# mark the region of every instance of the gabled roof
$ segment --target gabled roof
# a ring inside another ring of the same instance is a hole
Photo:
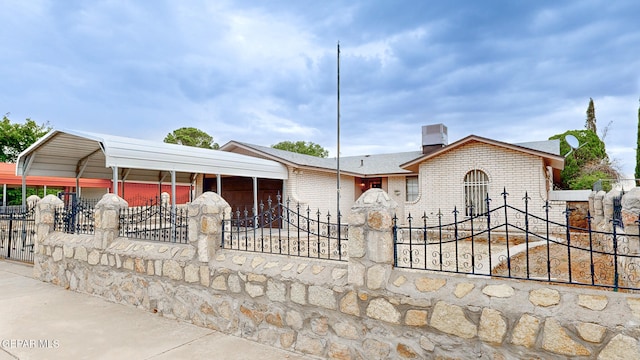
[[[419,164],[427,160],[434,158],[443,154],[454,150],[460,147],[473,142],[478,142],[511,150],[523,153],[541,157],[547,166],[551,166],[552,168],[562,170],[564,167],[564,157],[559,155],[539,150],[541,148],[552,150],[555,146],[547,142],[524,143],[519,145],[506,143],[478,136],[474,135],[470,135],[449,145],[400,165],[402,168],[413,171],[418,171]]]
[[[202,173],[278,179],[288,179],[288,173],[286,167],[277,162],[221,151],[116,136],[71,130],[52,130],[18,156],[16,174],[62,177],[75,177],[111,179],[113,175],[111,167],[117,166],[128,180],[141,181],[158,181],[172,171],[176,171],[176,181],[190,183],[193,174]]]
[[[277,149],[269,147],[234,141],[230,141],[219,148],[221,151],[244,154],[253,156],[258,155],[263,158],[275,160],[284,164],[294,166],[304,166],[316,168],[336,169],[336,163],[335,159],[324,158]]]
[[[420,156],[422,153],[418,151],[409,152],[369,155],[342,157],[340,159],[340,169],[342,173],[353,176],[362,177],[386,176],[397,174],[410,174],[411,171],[400,168],[399,165]],[[277,161],[290,166],[301,168],[311,169],[319,171],[336,172],[337,164],[336,158],[322,158],[273,148],[269,147],[234,141],[231,141],[221,147],[220,150],[255,156],[259,156],[263,158]]]
[[[356,156],[342,157],[341,160],[341,168],[343,167],[349,169],[354,172],[358,172],[368,177],[373,177],[395,175],[407,175],[412,173],[411,171],[401,168],[400,164],[411,160],[422,155],[422,151],[413,151],[411,152],[406,152],[382,154],[377,154]]]

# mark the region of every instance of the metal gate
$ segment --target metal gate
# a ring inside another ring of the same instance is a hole
[[[0,208],[0,258],[3,258],[32,263],[34,258],[33,249],[35,238],[35,208],[27,210],[21,207],[16,208]]]

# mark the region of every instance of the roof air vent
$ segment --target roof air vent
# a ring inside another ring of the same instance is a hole
[[[428,125],[422,126],[422,146],[423,154],[427,154],[445,146],[448,145],[448,132],[447,127],[443,124],[435,124],[433,125]]]

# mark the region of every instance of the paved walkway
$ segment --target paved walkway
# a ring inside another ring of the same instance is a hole
[[[184,359],[274,360],[278,359],[303,360],[311,358],[265,346],[254,342],[156,315],[128,306],[112,303],[94,296],[72,292],[56,286],[33,279],[31,266],[0,260],[0,360],[31,359]]]

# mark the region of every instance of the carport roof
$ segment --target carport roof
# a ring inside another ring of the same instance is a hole
[[[118,178],[134,181],[159,181],[169,172],[176,171],[176,182],[191,182],[192,174],[200,173],[276,179],[288,179],[287,167],[274,161],[221,151],[101,134],[71,130],[52,130],[19,155],[15,175],[35,175],[39,176],[97,178],[109,179],[113,177],[112,167],[117,167],[121,172]]]

